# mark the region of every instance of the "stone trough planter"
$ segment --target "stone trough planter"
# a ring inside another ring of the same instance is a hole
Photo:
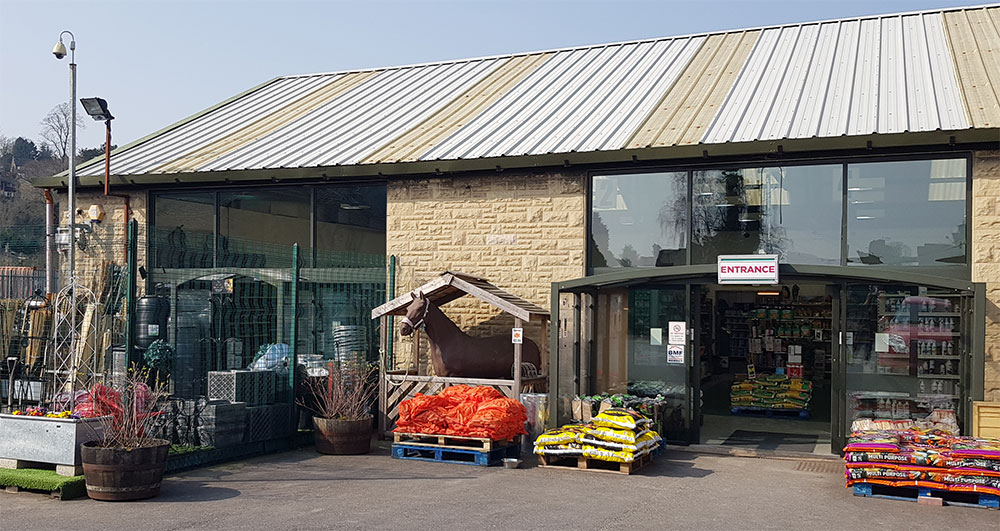
[[[84,443],[99,439],[104,431],[100,419],[63,419],[0,414],[0,460],[5,468],[23,468],[25,463],[44,463],[57,465],[57,472],[63,473],[60,469],[71,471],[81,466],[80,446]]]

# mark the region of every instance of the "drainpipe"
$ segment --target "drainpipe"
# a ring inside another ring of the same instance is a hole
[[[54,258],[53,254],[54,250],[54,199],[49,189],[43,189],[46,204],[45,209],[45,289],[46,297],[52,300],[52,295],[54,291]]]

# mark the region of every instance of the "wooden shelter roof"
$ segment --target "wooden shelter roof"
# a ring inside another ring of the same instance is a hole
[[[471,295],[508,313],[525,321],[541,317],[548,318],[550,312],[535,304],[501,289],[492,284],[485,279],[458,272],[445,271],[438,277],[412,291],[423,293],[428,299],[439,307],[466,295]],[[414,300],[411,294],[407,293],[371,310],[371,319],[376,319],[384,315],[405,315],[407,306]]]

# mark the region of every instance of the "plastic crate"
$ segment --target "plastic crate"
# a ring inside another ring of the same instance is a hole
[[[276,383],[275,372],[268,370],[257,371],[243,370],[236,371],[209,371],[208,376],[208,397],[212,400],[225,400],[231,402],[244,402],[248,406],[257,406],[274,402]]]

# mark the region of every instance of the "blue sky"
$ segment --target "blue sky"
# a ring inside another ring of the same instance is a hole
[[[50,53],[62,30],[72,30],[77,40],[78,97],[104,96],[115,116],[113,144],[124,145],[271,78],[282,75],[398,65],[757,26],[985,3],[972,0],[668,0],[657,1],[605,0],[324,1],[290,0],[71,0],[0,0],[0,136],[39,138],[39,123],[48,111],[69,97],[68,58],[58,62]],[[85,117],[87,128],[79,133],[79,147],[97,147],[104,141],[103,126]]]

